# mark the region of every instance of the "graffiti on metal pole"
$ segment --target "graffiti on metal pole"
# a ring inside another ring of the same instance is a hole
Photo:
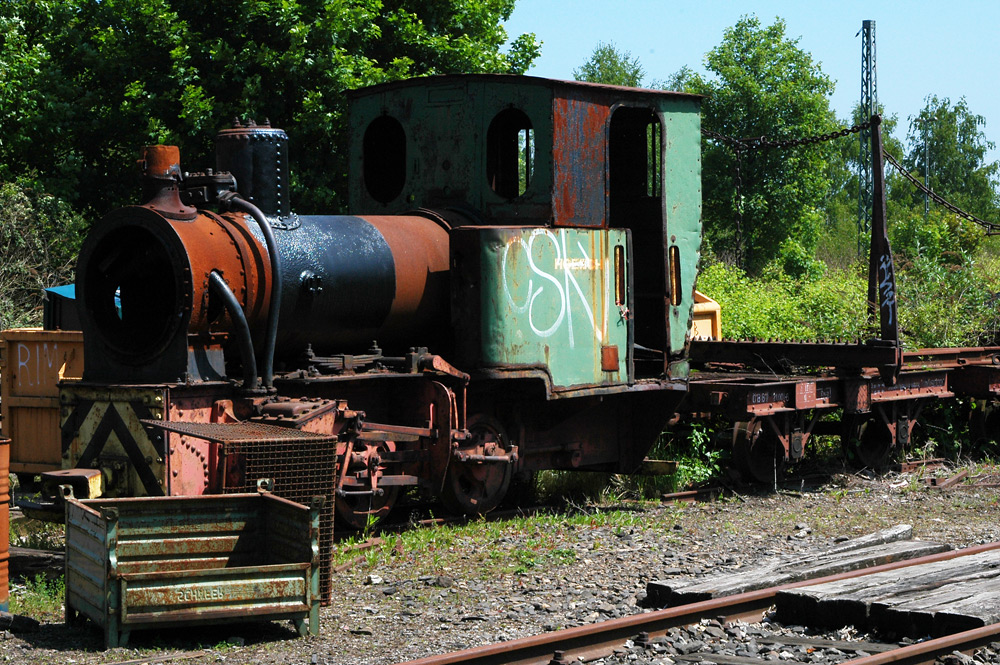
[[[891,326],[894,322],[895,302],[895,294],[893,268],[891,256],[883,254],[880,258],[879,269],[882,276],[879,287],[881,299],[880,304],[881,309],[889,308],[889,315],[888,322]]]

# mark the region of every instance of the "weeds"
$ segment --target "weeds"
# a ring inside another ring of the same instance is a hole
[[[62,618],[65,590],[65,584],[63,576],[49,578],[40,574],[20,585],[11,581],[10,586],[10,611],[14,614],[25,615],[43,621],[53,621]]]

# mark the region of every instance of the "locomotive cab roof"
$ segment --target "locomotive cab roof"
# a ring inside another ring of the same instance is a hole
[[[700,208],[700,95],[522,76],[473,74],[436,76],[386,83],[348,92],[350,125],[350,210],[365,214],[399,213],[415,209],[459,207],[479,211],[483,223],[501,225],[549,225],[600,228],[629,225],[619,219],[643,209],[647,214],[683,207]]]

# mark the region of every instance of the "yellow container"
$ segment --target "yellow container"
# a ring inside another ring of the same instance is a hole
[[[722,340],[721,325],[721,308],[718,303],[699,291],[695,291],[695,299],[693,320],[690,332],[692,339],[705,339]]]
[[[80,380],[83,368],[83,334],[79,331],[44,330],[37,328],[0,330],[0,407],[2,411],[2,431],[4,437],[11,439],[10,458],[10,472],[32,474],[61,468],[61,441],[59,391],[58,382],[64,380]]]

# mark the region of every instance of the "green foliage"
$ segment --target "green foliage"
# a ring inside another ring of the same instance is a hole
[[[986,237],[979,226],[954,214],[935,207],[925,218],[922,208],[895,208],[889,231],[890,240],[895,258],[904,262],[912,262],[921,257],[929,258],[947,264],[954,264],[956,255],[975,255],[983,245]]]
[[[842,338],[851,339],[867,336],[865,306],[867,289],[865,278],[851,271],[829,270],[822,276],[812,276],[808,279],[796,280],[784,272],[781,266],[773,264],[757,279],[751,279],[744,270],[721,263],[714,263],[703,267],[699,276],[698,289],[718,302],[721,308],[723,336],[734,339],[768,339],[801,340]],[[822,267],[813,268],[808,264],[814,273],[822,273]]]
[[[713,431],[703,424],[695,423],[690,429],[686,436],[674,442],[672,451],[668,448],[667,455],[678,462],[677,478],[675,480],[675,490],[679,490],[703,483],[716,476],[720,473],[722,466],[722,451],[713,445]]]
[[[867,339],[875,333],[867,326],[868,314],[866,310],[867,276],[859,270],[830,269],[822,276],[793,279],[776,263],[766,268],[758,279],[751,279],[741,269],[719,263],[704,266],[699,276],[698,289],[720,303],[723,335],[728,338],[801,340],[820,339]],[[974,260],[969,253],[959,250],[936,253],[923,250],[897,264],[897,298],[902,340],[907,348],[990,345],[1000,342],[1000,312],[996,306],[1000,294],[1000,258],[983,252]],[[954,236],[946,236],[950,242],[956,242]]]
[[[983,257],[977,261],[962,252],[951,253],[952,262],[942,262],[941,256],[919,255],[907,269],[897,270],[897,298],[901,330],[907,347],[914,348],[991,345],[1000,342],[1000,312],[997,307],[997,300],[1000,295],[1000,264],[995,257]]]
[[[0,325],[0,329],[41,324],[43,289],[71,281],[76,256],[86,228],[86,221],[64,201],[35,189],[8,182],[0,184],[0,258]]]
[[[907,135],[908,151],[903,164],[920,178],[928,178],[930,188],[956,206],[987,220],[1000,222],[1000,162],[986,163],[985,156],[994,144],[987,140],[984,132],[985,118],[971,112],[964,97],[952,106],[949,99],[930,95],[926,100],[925,106],[916,117],[911,117]],[[894,193],[913,207],[923,208],[923,195],[912,186]]]
[[[600,42],[595,48],[590,59],[582,66],[572,72],[575,80],[588,82],[633,87],[640,87],[645,73],[638,57],[633,57],[629,51],[620,51],[613,42]]]
[[[344,90],[411,76],[458,72],[524,72],[540,52],[533,34],[521,35],[504,51],[507,35],[501,23],[511,15],[515,0],[446,0],[430,3],[399,0],[221,0],[213,3],[171,0],[7,0],[0,9],[0,133],[0,178],[36,170],[48,192],[97,212],[132,201],[137,181],[135,161],[141,145],[162,142],[179,144],[185,166],[193,171],[207,166],[214,133],[233,117],[269,118],[287,130],[292,138],[293,194],[299,211],[336,211],[346,178]]]
[[[774,140],[795,139],[832,131],[837,125],[828,104],[834,85],[796,40],[787,37],[782,19],[765,28],[756,17],[748,16],[726,31],[722,43],[707,54],[705,65],[715,78],[705,78],[688,70],[675,76],[670,83],[708,96],[703,105],[703,127],[735,138],[764,137]],[[795,238],[807,252],[814,253],[819,237],[820,210],[831,187],[828,163],[836,157],[836,148],[828,143],[790,149],[754,150],[746,152],[741,162],[739,202],[736,198],[735,166],[737,160],[731,147],[706,138],[703,151],[703,204],[706,236],[720,256],[745,257],[744,265],[755,274],[775,256],[784,239]],[[737,237],[735,220],[742,208],[742,238]]]
[[[797,239],[787,238],[781,242],[778,252],[777,262],[783,273],[794,279],[802,279],[808,281],[814,281],[822,277],[826,269],[825,264],[815,258],[813,254],[807,251]]]
[[[911,445],[912,455],[923,458],[943,457],[950,460],[959,461],[966,455],[977,453],[969,448],[970,441],[968,425],[968,406],[963,398],[953,400],[936,400],[926,406],[917,425],[914,429]]]
[[[43,621],[53,621],[61,618],[65,593],[65,582],[63,576],[50,579],[43,575],[39,574],[32,579],[26,580],[23,586],[16,584],[11,584],[10,603],[10,613],[27,616]]]

